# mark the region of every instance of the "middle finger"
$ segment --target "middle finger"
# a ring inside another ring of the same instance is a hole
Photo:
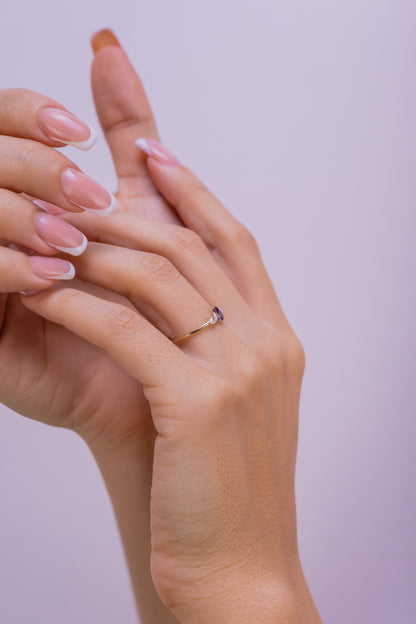
[[[130,250],[123,247],[98,243],[90,243],[83,257],[79,258],[76,264],[78,278],[124,296],[163,333],[172,340],[190,332],[209,320],[212,314],[211,308],[216,302],[207,301],[185,278],[168,259],[157,254]],[[207,352],[207,341],[204,337],[205,332],[201,332],[199,339],[185,342],[181,345],[196,355]],[[212,345],[217,342],[216,353],[222,353],[218,345],[230,340],[226,327],[221,327],[214,335],[210,331],[209,347],[212,351]]]
[[[115,199],[111,192],[91,178],[80,171],[77,166],[64,155],[51,148],[30,140],[4,136],[0,136],[0,187],[33,196],[55,204],[68,211],[76,212],[80,209],[90,210],[105,216],[109,215],[115,208]]]
[[[247,346],[254,347],[260,339],[261,327],[257,318],[244,300],[234,284],[217,263],[199,236],[187,228],[172,224],[157,222],[151,219],[129,214],[121,211],[114,214],[110,221],[98,219],[89,214],[77,215],[68,215],[65,219],[85,232],[89,240],[93,240],[160,255],[168,259],[191,285],[202,295],[207,302],[218,305],[226,314],[229,327]],[[83,278],[94,281],[96,271],[87,258],[79,264],[79,270],[85,271]],[[253,323],[258,325],[259,332],[254,335],[251,330]],[[102,275],[100,279],[106,279]]]

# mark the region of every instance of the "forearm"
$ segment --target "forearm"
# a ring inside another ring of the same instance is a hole
[[[160,599],[154,587],[150,570],[150,497],[153,443],[152,435],[146,440],[131,440],[122,447],[114,449],[103,449],[90,446],[107,488],[112,504],[122,540],[140,618],[142,624],[177,624],[178,621]]]

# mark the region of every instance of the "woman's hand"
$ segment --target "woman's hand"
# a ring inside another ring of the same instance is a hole
[[[64,155],[56,151],[52,146],[62,146],[64,142],[84,148],[90,146],[94,140],[91,129],[53,100],[22,89],[0,90],[0,235],[3,245],[0,249],[0,293],[15,292],[22,290],[39,290],[50,287],[52,280],[73,278],[73,268],[68,261],[49,257],[61,250],[74,256],[83,252],[87,242],[83,234],[53,216],[45,214],[27,196],[57,204],[66,211],[79,211],[83,208],[108,215],[115,207],[115,199],[106,189],[80,171],[78,167]],[[29,257],[17,250],[16,246],[30,248],[35,255]],[[11,243],[15,248],[9,249]]]
[[[74,429],[89,443],[97,438],[114,441],[133,439],[129,462],[125,452],[115,466],[98,462],[116,509],[118,521],[122,524],[126,486],[128,482],[130,504],[134,496],[139,515],[128,539],[123,535],[127,550],[134,553],[134,568],[139,582],[135,589],[142,622],[168,624],[176,620],[160,601],[154,589],[149,569],[150,537],[149,521],[151,472],[155,432],[147,402],[140,383],[119,366],[105,353],[62,327],[47,321],[23,307],[16,291],[30,292],[50,288],[56,280],[73,278],[74,268],[68,259],[83,252],[86,246],[84,213],[79,212],[75,230],[67,221],[71,210],[80,210],[74,201],[92,209],[108,207],[101,201],[112,197],[104,190],[85,179],[74,183],[73,174],[62,190],[59,176],[67,166],[77,172],[77,166],[52,148],[69,145],[87,150],[95,141],[95,132],[50,98],[19,89],[0,92],[0,156],[2,163],[0,180],[0,250],[0,401],[20,413],[48,424]],[[180,220],[157,191],[148,173],[144,155],[138,152],[133,142],[139,135],[157,139],[157,130],[140,80],[113,35],[105,31],[92,38],[95,55],[92,70],[92,86],[98,114],[111,149],[118,178],[117,209],[173,223]],[[72,187],[68,202],[62,191],[68,192],[68,182]],[[107,291],[104,296],[114,300],[119,299]],[[59,251],[69,255],[57,258]]]
[[[149,154],[148,169],[157,188],[178,213],[186,228],[122,213],[102,221],[86,216],[92,234],[103,242],[91,244],[85,254],[75,261],[78,276],[85,284],[82,289],[59,287],[21,300],[28,309],[74,333],[109,356],[143,386],[156,430],[151,497],[151,562],[153,581],[162,600],[182,623],[285,622],[320,622],[305,582],[298,557],[294,487],[299,397],[304,365],[303,350],[283,314],[252,237],[189,172],[157,144],[141,140],[140,145]],[[213,304],[224,310],[225,320],[175,344],[172,340],[195,329],[211,317]],[[101,298],[98,286],[125,298],[117,302]],[[133,250],[104,243],[120,240]]]
[[[1,336],[0,361],[0,400],[16,411],[49,424],[64,426],[75,430],[88,439],[98,434],[95,428],[95,416],[98,411],[100,428],[105,421],[110,430],[114,423],[116,407],[121,407],[118,392],[114,392],[114,401],[101,402],[101,388],[108,385],[108,379],[117,380],[117,388],[122,395],[123,421],[116,424],[117,435],[127,435],[132,428],[142,430],[144,437],[148,437],[150,419],[148,406],[139,385],[110,359],[69,332],[45,322],[22,306],[18,297],[6,293],[39,291],[50,287],[58,280],[74,278],[74,266],[67,256],[57,258],[59,251],[74,256],[83,253],[87,244],[81,207],[107,215],[115,206],[115,199],[109,192],[80,172],[77,166],[65,156],[51,148],[66,145],[87,149],[95,142],[96,132],[50,98],[21,89],[0,91],[0,294],[0,320]],[[92,69],[92,84],[99,117],[114,158],[114,163],[119,179],[117,209],[177,223],[179,219],[155,189],[145,165],[145,158],[134,145],[134,139],[142,135],[157,137],[156,127],[141,82],[114,36],[106,30],[93,37],[93,46],[96,53]],[[64,220],[70,211],[77,211],[79,217],[74,227]],[[72,358],[62,358],[62,350],[71,352]]]

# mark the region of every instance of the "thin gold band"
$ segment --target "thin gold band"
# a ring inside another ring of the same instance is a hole
[[[222,310],[217,306],[212,306],[212,317],[205,323],[196,329],[184,335],[172,340],[172,342],[176,343],[185,339],[199,332],[208,326],[213,325],[224,320],[224,316]]]

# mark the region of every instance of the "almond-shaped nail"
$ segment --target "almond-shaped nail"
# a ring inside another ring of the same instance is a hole
[[[109,216],[115,210],[116,204],[116,200],[113,194],[87,175],[73,168],[66,168],[61,175],[61,189],[63,194],[69,202],[88,211],[93,212],[102,216]]]
[[[59,207],[54,204],[52,204],[43,200],[35,199],[33,199],[32,202],[44,211],[48,213],[53,215],[58,216],[66,214],[70,214],[69,211],[63,209]]]
[[[59,108],[51,107],[45,107],[38,114],[38,123],[43,132],[51,139],[77,148],[85,151],[91,148],[95,143],[97,136],[97,132],[90,126],[68,111]]]
[[[136,146],[138,147],[149,156],[153,158],[158,162],[165,165],[170,166],[178,166],[182,163],[169,151],[163,146],[159,143],[153,140],[145,138],[140,138],[135,141]]]
[[[40,212],[35,215],[35,232],[49,245],[60,251],[67,253],[74,256],[79,256],[85,251],[88,241],[83,233],[68,223],[54,216]]]
[[[70,280],[74,278],[75,274],[75,268],[71,263],[63,259],[38,256],[30,256],[28,259],[34,274],[41,278],[55,280]]]
[[[102,29],[93,35],[91,39],[91,43],[94,54],[97,54],[98,51],[107,46],[112,45],[116,46],[121,47],[119,42],[113,31],[109,29]]]

